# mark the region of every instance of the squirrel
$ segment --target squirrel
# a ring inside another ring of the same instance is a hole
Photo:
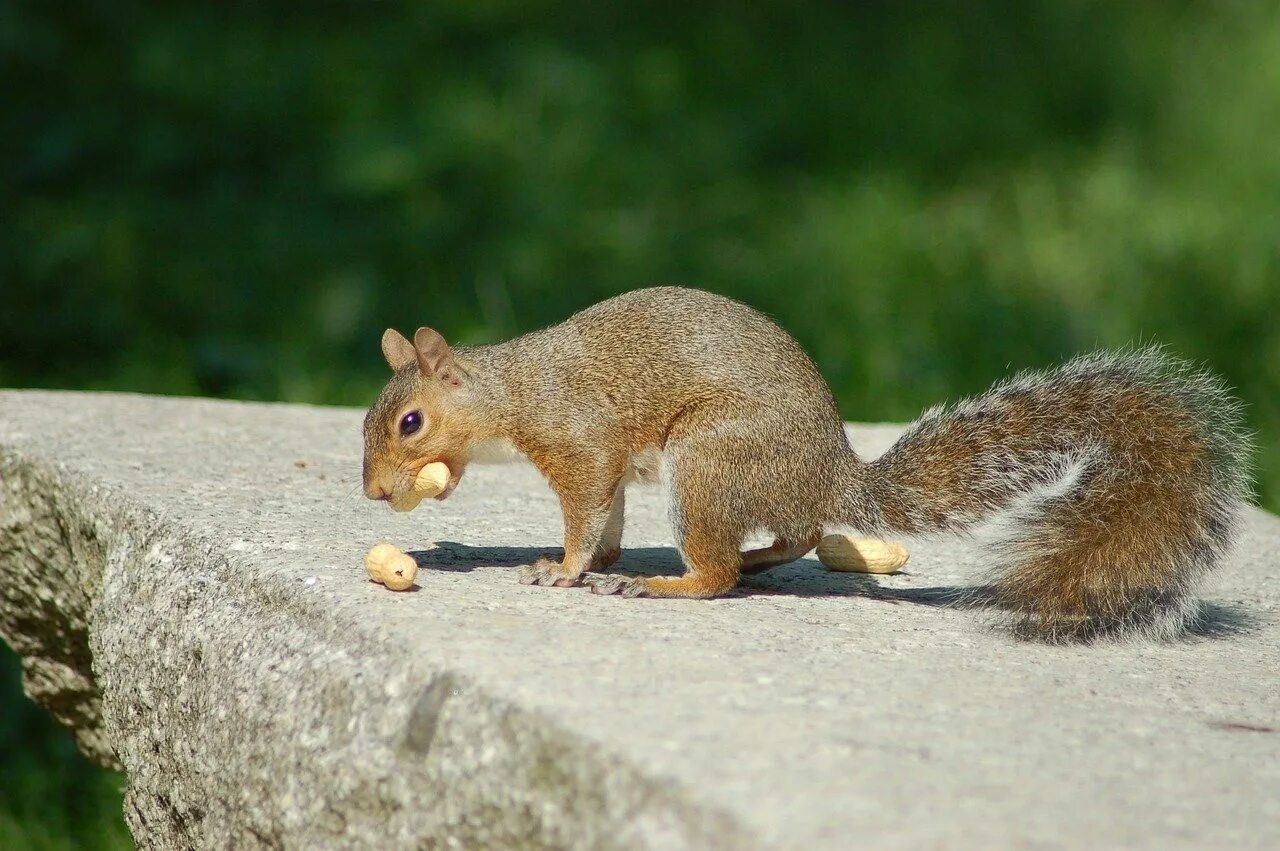
[[[1198,615],[1195,584],[1228,550],[1250,491],[1250,449],[1239,405],[1219,379],[1155,348],[1080,356],[1051,371],[1021,373],[996,384],[983,394],[926,411],[885,454],[867,463],[849,445],[832,391],[799,343],[766,315],[736,300],[695,289],[659,286],[627,292],[584,309],[561,323],[496,345],[453,347],[433,328],[419,328],[411,341],[389,328],[380,345],[393,374],[364,419],[363,484],[369,499],[393,500],[410,489],[417,469],[436,460],[449,465],[450,479],[437,500],[452,494],[473,455],[496,443],[512,446],[540,469],[560,501],[564,523],[563,559],[543,558],[520,572],[524,584],[567,587],[580,584],[585,571],[606,568],[619,559],[626,483],[659,478],[664,486],[671,524],[686,571],[682,577],[604,576],[591,590],[629,596],[709,598],[731,591],[741,577],[800,559],[831,529],[886,537],[972,532],[990,523],[999,533],[990,545],[995,574],[989,590],[1019,635],[1055,642],[1138,635],[1167,639],[1184,631]],[[741,552],[743,541],[757,531],[773,537],[772,546]]]

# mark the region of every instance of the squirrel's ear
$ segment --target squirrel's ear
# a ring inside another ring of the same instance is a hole
[[[424,376],[436,376],[443,382],[457,386],[461,385],[461,373],[453,357],[449,346],[442,335],[433,329],[426,327],[420,327],[415,334],[414,346],[418,363]]]
[[[393,371],[398,371],[402,368],[414,362],[416,358],[416,352],[412,343],[396,330],[390,328],[385,331],[381,341],[381,350],[388,364]]]

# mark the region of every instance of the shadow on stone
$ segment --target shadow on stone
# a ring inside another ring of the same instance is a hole
[[[884,587],[874,575],[829,571],[811,556],[763,573],[744,577],[738,587],[725,597],[780,596],[807,597],[858,597],[885,602],[971,610],[1002,610],[993,585],[900,588]],[[543,555],[558,559],[563,555],[561,550],[533,547],[476,547],[452,541],[439,541],[434,549],[410,551],[421,569],[466,572],[482,567],[518,567],[531,564]],[[1218,639],[1246,634],[1256,629],[1256,619],[1238,607],[1202,602],[1199,613],[1188,629],[1187,637]],[[619,562],[601,573],[680,576],[686,571],[678,551],[672,547],[636,547],[623,549]]]
[[[1195,637],[1217,639],[1234,637],[1254,632],[1261,626],[1256,617],[1237,606],[1230,606],[1213,603],[1202,602],[1197,616],[1189,626],[1188,635]]]

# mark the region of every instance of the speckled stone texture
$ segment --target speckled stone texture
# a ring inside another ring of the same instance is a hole
[[[749,580],[736,595],[713,601],[625,600],[517,584],[515,567],[559,546],[559,510],[547,487],[528,466],[473,467],[454,497],[401,516],[360,497],[360,411],[109,395],[0,392],[0,633],[24,658],[27,691],[66,724],[92,759],[127,770],[126,818],[141,847],[725,848],[1280,847],[1280,519],[1252,510],[1239,551],[1205,588],[1206,612],[1199,633],[1177,643],[1055,648],[1017,642],[993,626],[991,613],[948,605],[956,589],[982,580],[981,551],[962,541],[916,542],[905,573],[889,577],[828,574],[812,558]],[[630,493],[622,571],[678,572],[658,491]],[[360,557],[381,539],[417,553],[418,589],[398,595],[368,581]],[[854,427],[854,443],[869,457],[888,446],[894,427]]]

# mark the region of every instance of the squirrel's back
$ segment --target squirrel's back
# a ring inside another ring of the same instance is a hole
[[[836,414],[836,406],[826,383],[803,347],[771,319],[750,306],[721,295],[684,287],[664,286],[631,291],[593,305],[568,318],[563,325],[576,330],[583,342],[583,355],[631,381],[642,381],[663,392],[672,389],[671,378],[691,382],[701,392],[713,391],[741,396],[746,401],[783,402]]]
[[[507,361],[526,364],[531,374],[514,383],[556,395],[583,398],[583,411],[604,409],[647,441],[665,433],[675,418],[697,407],[715,406],[735,411],[776,432],[780,442],[803,441],[825,454],[848,451],[842,423],[829,387],[804,349],[785,331],[761,312],[728,297],[689,288],[662,286],[627,292],[586,308],[558,324],[503,345],[521,350]]]

